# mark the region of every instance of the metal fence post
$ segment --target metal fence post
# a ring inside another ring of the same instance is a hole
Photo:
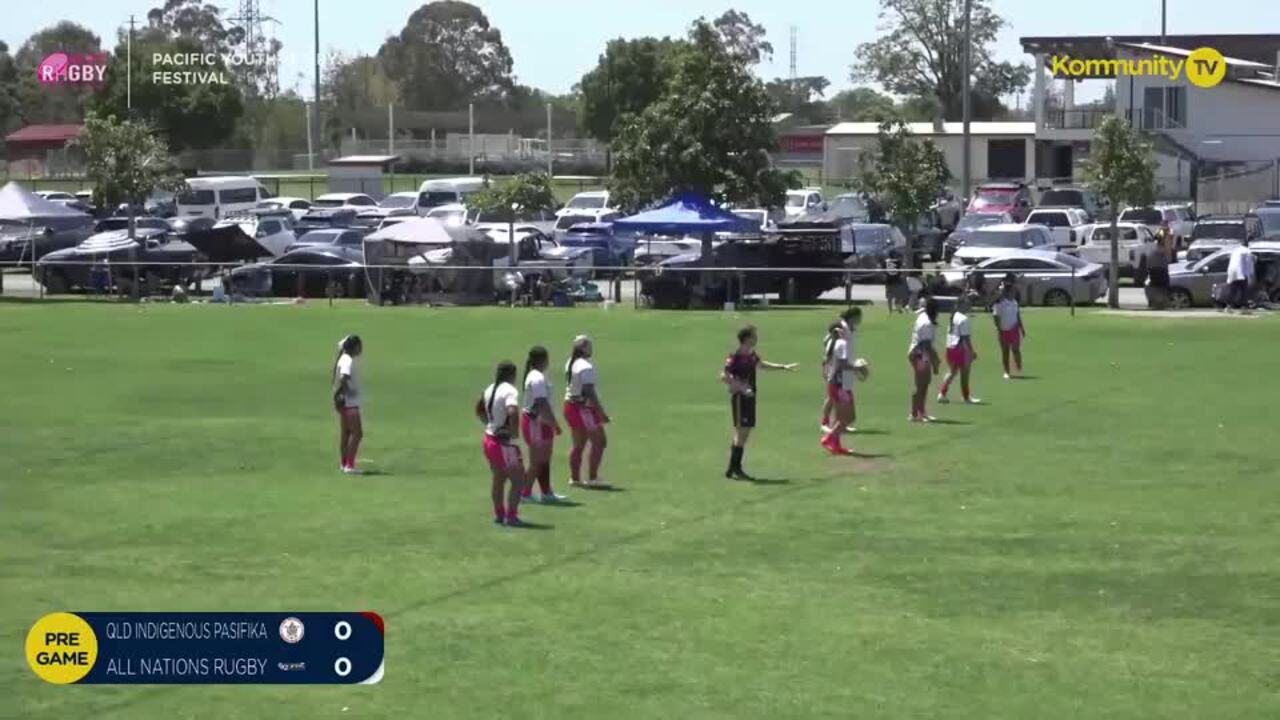
[[[1071,269],[1070,303],[1070,313],[1073,318],[1075,315],[1075,303],[1076,281],[1076,269],[1073,265]]]

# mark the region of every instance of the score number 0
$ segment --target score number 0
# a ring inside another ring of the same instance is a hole
[[[346,641],[352,636],[352,627],[347,621],[343,620],[335,624],[334,629],[335,637],[340,641]],[[334,671],[340,677],[345,677],[349,675],[352,669],[351,661],[346,657],[339,657],[334,664]]]

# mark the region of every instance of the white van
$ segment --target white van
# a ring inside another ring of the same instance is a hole
[[[460,177],[456,178],[443,178],[426,180],[420,186],[419,191],[420,195],[418,209],[419,215],[425,215],[430,209],[447,204],[460,204],[465,205],[470,195],[477,193],[485,188],[485,179],[481,177]]]
[[[219,177],[194,177],[186,180],[187,189],[177,196],[177,216],[182,217],[207,217],[219,219],[231,213],[254,210],[261,201],[271,198],[272,194],[252,176],[223,176]]]

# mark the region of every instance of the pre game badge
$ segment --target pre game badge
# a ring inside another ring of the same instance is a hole
[[[37,621],[28,634],[25,647],[28,662],[35,673],[45,681],[56,684],[74,683],[85,677],[93,668],[98,656],[98,645],[96,635],[88,623],[77,615],[65,612],[47,614]]]

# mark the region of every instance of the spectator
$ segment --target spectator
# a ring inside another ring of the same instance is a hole
[[[1146,265],[1148,279],[1146,291],[1148,303],[1151,309],[1161,310],[1167,307],[1170,283],[1169,266],[1171,261],[1172,243],[1171,236],[1167,230],[1162,229],[1157,237],[1157,242],[1152,244],[1143,254]]]
[[[1248,297],[1248,290],[1254,279],[1254,258],[1248,246],[1248,241],[1244,240],[1231,252],[1226,277],[1229,287],[1229,297],[1228,309],[1245,309]]]

